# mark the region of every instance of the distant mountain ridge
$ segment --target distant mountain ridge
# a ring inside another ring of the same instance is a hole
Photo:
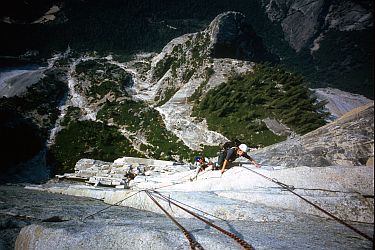
[[[373,99],[373,57],[374,53],[373,24],[373,3],[369,0],[354,1],[356,0],[332,1],[323,0],[311,1],[260,0],[256,1],[197,1],[193,0],[171,4],[166,0],[150,1],[146,0],[128,1],[115,0],[111,1],[72,1],[38,0],[31,3],[16,0],[0,10],[1,20],[0,29],[7,34],[0,49],[0,56],[18,56],[31,54],[27,52],[32,50],[38,59],[49,58],[52,51],[63,51],[69,44],[75,51],[98,51],[104,54],[111,52],[129,55],[143,51],[150,52],[159,52],[167,42],[183,34],[196,32],[206,28],[218,14],[228,11],[235,11],[243,13],[257,35],[263,39],[264,47],[278,58],[282,64],[295,71],[302,73],[311,83],[311,87],[332,87],[351,92],[361,94]]]

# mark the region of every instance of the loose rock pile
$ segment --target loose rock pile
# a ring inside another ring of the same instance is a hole
[[[185,170],[190,170],[190,166],[180,164],[175,162],[131,157],[123,157],[112,162],[108,162],[91,159],[82,159],[77,162],[75,166],[75,173],[66,173],[63,175],[55,175],[60,180],[64,179],[83,182],[97,186],[107,186],[124,189],[131,187],[131,181],[137,176],[147,176],[167,173],[171,174]]]

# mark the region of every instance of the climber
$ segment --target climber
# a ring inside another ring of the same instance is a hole
[[[230,166],[233,161],[239,157],[243,157],[251,161],[258,169],[262,166],[259,164],[251,157],[246,153],[248,149],[247,145],[245,144],[241,144],[238,146],[224,149],[219,155],[218,158],[218,163],[219,169],[221,166],[221,174],[223,174],[226,168],[232,166]]]
[[[195,164],[197,168],[196,169],[195,176],[190,180],[197,179],[198,174],[203,171],[207,169],[215,170],[213,162],[207,158],[203,156],[196,156],[195,159]]]

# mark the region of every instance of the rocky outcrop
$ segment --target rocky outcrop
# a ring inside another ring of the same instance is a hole
[[[82,159],[77,162],[74,169],[76,173],[67,173],[55,176],[60,180],[68,180],[84,182],[95,186],[104,186],[124,189],[133,184],[131,183],[136,176],[148,176],[154,173],[173,173],[185,170],[190,170],[190,167],[175,162],[141,158],[131,157],[124,157],[118,159],[113,162],[106,162],[98,160],[88,159]]]
[[[298,52],[307,45],[310,40],[320,28],[320,14],[324,6],[324,0],[312,1],[277,1],[271,0],[266,6],[266,12],[271,20],[280,22],[281,26],[283,30],[285,39],[290,45],[294,49]]]
[[[24,69],[26,70],[11,71],[2,73],[0,80],[0,97],[10,97],[18,95],[19,96],[26,92],[28,87],[40,81],[43,76],[44,69]]]
[[[150,191],[156,196],[162,194],[187,208],[202,211],[215,223],[221,223],[237,234],[253,236],[251,240],[257,247],[272,248],[281,248],[264,239],[269,233],[283,235],[289,240],[301,231],[304,244],[294,240],[291,248],[318,247],[327,244],[339,247],[344,244],[371,250],[371,242],[354,237],[355,233],[349,229],[338,225],[337,221],[327,220],[328,216],[286,190],[284,186],[279,186],[275,182],[283,183],[303,197],[339,218],[357,227],[368,235],[373,234],[374,206],[374,168],[360,164],[352,167],[360,159],[359,154],[373,155],[373,141],[368,144],[368,140],[373,138],[373,103],[346,114],[336,121],[302,137],[292,139],[296,146],[291,148],[291,144],[282,143],[251,155],[264,164],[261,169],[256,169],[244,159],[238,158],[238,166],[229,169],[222,176],[220,171],[206,171],[199,173],[195,179],[196,171],[190,164],[179,164],[174,162],[149,159],[125,157],[109,162],[84,159],[77,162],[75,175],[64,175],[70,182],[52,180],[44,185],[28,185],[27,190],[46,191],[49,197],[53,193],[95,198],[112,205],[128,207],[122,211],[118,208],[104,213],[101,206],[85,210],[83,206],[65,204],[70,208],[59,212],[60,223],[51,224],[35,219],[46,214],[38,209],[27,209],[34,206],[35,201],[27,207],[16,205],[4,205],[1,212],[8,218],[19,217],[33,219],[33,224],[22,228],[15,243],[15,249],[48,249],[53,241],[57,249],[81,247],[94,248],[102,248],[108,245],[127,249],[144,248],[160,249],[187,246],[183,236],[165,218],[161,217],[162,212],[144,191]],[[233,242],[222,241],[222,237],[213,234],[208,227],[196,224],[196,220],[167,201],[158,199],[161,205],[173,216],[183,223],[205,247],[214,249],[224,247],[229,249],[233,248]],[[272,161],[283,155],[283,161],[291,164],[266,164],[268,155]],[[121,189],[113,188],[113,178],[118,178],[125,183]],[[300,166],[312,159],[321,160],[320,165]],[[315,156],[321,151],[326,152],[323,159]],[[74,182],[78,178],[86,180],[86,184]],[[334,162],[337,166],[323,166],[329,161]],[[4,204],[12,204],[19,201],[15,198],[11,203],[7,199]],[[343,149],[339,152],[332,143],[336,143]],[[286,154],[287,149],[301,155]],[[254,238],[254,226],[260,235]],[[307,238],[314,234],[318,241]],[[46,215],[52,214],[47,205]],[[315,234],[324,230],[324,235]],[[356,222],[371,223],[358,225]],[[291,243],[283,243],[283,248]],[[200,231],[199,235],[195,235],[196,230]],[[295,163],[297,167],[289,168]],[[279,233],[277,227],[283,228]],[[127,244],[134,241],[129,248]],[[78,222],[82,217],[86,220]]]
[[[207,29],[197,33],[187,34],[176,38],[166,45],[160,53],[152,57],[143,57],[125,65],[125,70],[132,73],[135,84],[130,90],[134,98],[145,100],[157,106],[157,110],[162,114],[166,127],[180,138],[187,145],[194,150],[200,150],[201,145],[217,145],[228,140],[218,133],[209,130],[205,121],[198,121],[191,117],[192,106],[188,99],[194,94],[201,96],[226,81],[231,74],[240,73],[251,71],[254,63],[238,59],[259,61],[266,60],[272,57],[264,48],[260,39],[252,29],[250,24],[246,23],[244,14],[236,12],[226,12],[217,16],[211,23]]]
[[[211,56],[215,58],[230,58],[253,61],[253,62],[270,61],[277,61],[277,57],[272,55],[266,50],[260,37],[256,33],[250,24],[246,22],[246,19],[244,15],[238,12],[226,12],[217,16],[211,23],[207,29],[207,31],[210,35],[210,43],[209,48],[211,52]]]
[[[347,113],[339,119],[327,125],[309,133],[301,137],[297,137],[275,145],[265,148],[254,153],[255,158],[262,160],[263,164],[276,165],[282,165],[286,167],[303,166],[319,167],[323,166],[336,165],[349,166],[364,165],[374,157],[374,104],[372,103],[353,110]]]
[[[237,70],[238,65],[233,65],[235,60],[214,60],[217,58],[232,58],[241,63],[248,70],[252,70],[248,62],[242,62],[238,60],[259,61],[267,60],[271,57],[264,47],[260,39],[256,34],[249,23],[247,23],[244,15],[238,12],[226,12],[217,16],[206,29],[200,32],[185,35],[175,38],[164,47],[160,53],[153,57],[141,58],[130,63],[126,66],[135,78],[136,85],[134,91],[135,94],[143,92],[139,97],[148,100],[165,103],[170,97],[165,100],[165,96],[169,91],[173,94],[180,88],[187,84],[191,84],[195,82],[201,83],[208,80],[218,74],[213,68],[217,61],[222,69],[228,69],[236,73],[244,70],[242,69]],[[190,91],[186,97],[190,96],[198,86],[191,86]],[[208,89],[216,86],[221,83],[216,83],[216,85],[208,84],[205,89]],[[146,65],[149,67],[141,67]]]
[[[326,101],[327,103],[325,106],[326,111],[330,114],[328,118],[329,122],[335,120],[353,109],[367,104],[373,102],[373,101],[361,95],[351,93],[342,91],[338,89],[330,88],[319,88],[317,89],[313,89],[314,96],[320,101]]]
[[[323,0],[307,1],[263,0],[266,12],[271,21],[280,23],[286,40],[290,45],[294,49],[298,52],[303,48],[308,47],[312,44],[312,40],[320,36],[330,29],[334,29],[344,31],[362,30],[373,26],[373,13],[371,10],[372,3],[369,1],[362,1],[360,2],[351,0],[339,1],[327,1]]]
[[[301,73],[313,86],[320,87],[330,86],[353,93],[357,93],[373,99],[373,50],[373,1],[367,0],[360,1],[350,0],[311,0],[261,0],[264,10],[270,21],[267,25],[268,29],[259,29],[265,31],[262,35],[267,42],[268,46],[274,48],[274,52],[280,56],[281,62]],[[273,38],[281,36],[280,40]]]
[[[168,220],[163,217],[160,208],[146,195],[145,190],[158,191],[154,195],[162,194],[189,209],[202,213],[214,223],[238,235],[242,235],[243,239],[260,248],[282,248],[286,246],[293,248],[303,248],[307,246],[317,248],[327,244],[338,247],[342,245],[371,249],[371,242],[358,237],[349,229],[341,226],[335,221],[327,220],[326,215],[274,183],[257,174],[262,174],[273,180],[281,182],[287,185],[300,195],[371,236],[373,230],[371,224],[356,224],[355,222],[373,223],[373,179],[374,169],[366,166],[349,167],[335,166],[317,168],[309,167],[285,168],[281,166],[264,166],[258,170],[240,158],[241,166],[231,168],[221,175],[220,171],[202,171],[193,182],[190,177],[195,176],[196,170],[190,170],[190,165],[181,165],[170,162],[147,159],[123,157],[112,163],[112,170],[121,165],[145,167],[146,171],[137,175],[130,184],[130,190],[88,185],[70,181],[51,181],[42,185],[29,185],[26,189],[18,190],[11,186],[0,186],[1,197],[0,220],[4,234],[0,235],[4,249],[21,249],[49,249],[52,243],[56,249],[72,248],[95,249],[108,247],[128,249],[161,249],[177,247],[183,249],[188,246],[183,234]],[[217,232],[166,201],[158,200],[161,206],[186,227],[205,248],[216,249],[222,247],[232,250],[235,246],[234,241],[226,240]],[[77,173],[100,176],[107,173],[109,163],[86,159],[77,163]],[[109,207],[96,201],[71,197],[66,194],[70,195],[94,198],[116,206]],[[268,240],[276,234],[288,240],[276,243]],[[300,238],[304,241],[290,240],[294,237]],[[16,241],[11,237],[18,233]],[[324,235],[316,233],[324,230]],[[36,190],[48,192],[41,193]]]

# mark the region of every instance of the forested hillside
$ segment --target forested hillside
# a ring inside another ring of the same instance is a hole
[[[235,75],[227,82],[223,83],[218,87],[209,91],[203,99],[196,98],[193,115],[207,119],[210,128],[219,132],[230,138],[235,138],[254,147],[270,145],[285,139],[285,137],[276,135],[267,128],[263,120],[267,118],[273,118],[283,123],[299,134],[304,134],[317,128],[325,124],[324,119],[326,115],[322,110],[325,102],[317,102],[316,98],[312,97],[310,92],[304,79],[301,75],[287,71],[282,67],[259,64],[255,66],[254,71],[243,75]]]

